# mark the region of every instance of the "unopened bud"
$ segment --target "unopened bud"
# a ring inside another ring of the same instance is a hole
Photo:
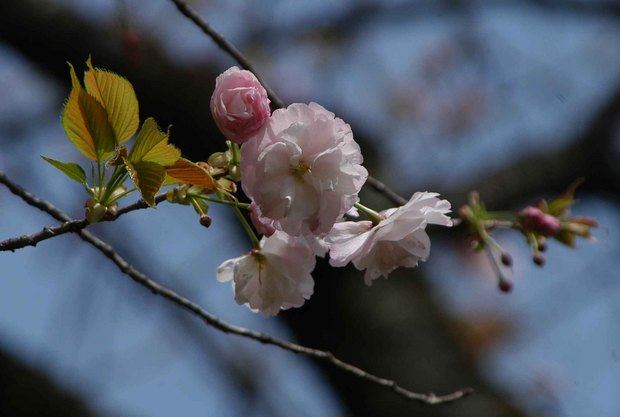
[[[513,262],[512,258],[509,253],[503,252],[502,252],[500,257],[502,264],[509,267],[512,266]]]
[[[205,214],[204,214],[200,216],[200,224],[205,227],[207,228],[211,225],[212,221],[212,219],[209,215]]]
[[[85,214],[87,219],[89,223],[96,223],[100,221],[107,212],[107,207],[97,202],[89,204],[87,203]]]
[[[538,251],[543,252],[545,252],[547,249],[547,244],[546,240],[540,240],[538,244]]]
[[[134,50],[140,47],[141,43],[141,41],[139,33],[133,30],[128,30],[124,33],[123,40],[124,45],[127,49]]]
[[[239,166],[235,165],[234,165],[229,168],[229,178],[235,182],[240,180],[241,178],[241,174]]]
[[[220,187],[225,190],[231,193],[236,193],[237,189],[236,183],[226,178],[219,178],[217,181]]]
[[[129,60],[132,65],[139,65],[142,60],[142,41],[139,33],[133,30],[127,30],[123,36],[123,45],[127,56]]]
[[[533,256],[533,262],[537,265],[541,267],[544,266],[545,262],[545,258],[544,255],[540,252],[535,252]]]
[[[500,277],[498,284],[500,291],[507,293],[511,292],[513,288],[513,286],[512,282],[503,277]]]
[[[118,210],[118,203],[117,205],[116,203],[110,206],[109,206],[104,214],[103,218],[107,220],[111,220],[115,218],[117,214]]]
[[[225,152],[216,152],[211,155],[210,155],[208,159],[208,163],[209,165],[217,168],[221,168],[226,167],[229,163],[229,159],[226,154]]]
[[[166,191],[166,200],[170,203],[175,203],[176,197],[176,189],[173,188]]]
[[[532,206],[528,206],[519,213],[523,221],[523,227],[528,230],[538,233],[544,236],[554,236],[559,233],[561,226],[560,220],[553,216],[544,212],[538,208]]]

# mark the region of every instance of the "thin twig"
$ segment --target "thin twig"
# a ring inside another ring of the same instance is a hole
[[[272,104],[277,108],[284,108],[285,104],[260,76],[246,57],[233,45],[225,39],[222,35],[203,19],[183,0],[171,0],[176,6],[180,12],[194,23],[222,49],[237,61],[240,66],[252,72],[259,80],[267,92]],[[398,205],[402,205],[406,204],[408,200],[404,198],[389,188],[384,183],[369,175],[366,183],[372,187],[381,194]]]
[[[285,107],[284,103],[270,87],[265,83],[249,61],[236,47],[226,40],[222,34],[221,34],[205,21],[183,0],[172,0],[180,12],[189,19],[217,44],[221,48],[231,56],[244,68],[252,72],[259,80],[267,92],[270,100],[277,109]]]
[[[373,187],[373,189],[386,197],[397,205],[401,206],[406,204],[409,201],[403,197],[389,188],[382,182],[375,178],[369,175],[366,184],[367,184]]]
[[[0,183],[4,184],[12,193],[19,196],[31,205],[41,210],[46,212],[56,219],[64,223],[57,226],[45,227],[39,232],[12,238],[0,242],[0,251],[14,251],[29,246],[35,246],[40,242],[66,233],[77,232],[87,227],[90,224],[86,218],[80,219],[71,219],[49,202],[38,198],[28,192],[10,181],[4,172],[0,171]],[[141,199],[118,210],[113,217],[105,217],[99,221],[110,221],[115,220],[122,215],[139,209],[143,209],[149,207],[144,200]],[[165,192],[155,197],[156,205],[166,199]]]
[[[84,219],[80,219],[62,223],[61,225],[50,227],[45,227],[39,232],[28,235],[24,235],[8,239],[0,242],[0,251],[14,251],[29,246],[36,246],[39,242],[70,232],[76,232],[88,226],[88,221]]]
[[[79,235],[81,239],[92,245],[118,266],[121,272],[153,293],[159,295],[202,319],[206,324],[224,332],[254,340],[264,344],[276,346],[288,351],[312,357],[329,363],[338,368],[355,376],[383,387],[387,388],[408,399],[431,405],[453,402],[474,392],[471,388],[465,388],[446,395],[438,396],[432,393],[419,393],[408,390],[398,385],[395,381],[379,377],[369,373],[360,368],[343,361],[334,356],[331,352],[314,349],[286,341],[258,332],[245,328],[227,323],[203,309],[197,304],[166,287],[161,285],[134,267],[116,252],[112,246],[85,230],[72,230]],[[11,192],[19,197],[28,204],[45,212],[58,220],[70,223],[74,222],[70,217],[47,201],[37,197],[9,179],[4,173],[0,171],[0,182],[8,187]]]

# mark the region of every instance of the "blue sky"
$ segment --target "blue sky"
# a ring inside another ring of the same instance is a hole
[[[377,175],[399,189],[407,189],[406,178],[415,178],[415,183],[452,184],[470,180],[521,155],[552,149],[581,129],[606,93],[620,81],[620,31],[615,23],[602,18],[546,13],[525,8],[491,7],[464,17],[442,16],[390,25],[380,19],[347,41],[326,51],[313,42],[282,39],[253,56],[271,86],[288,100],[316,101],[327,107],[345,109],[352,128],[371,133],[376,138],[378,156],[389,168]],[[205,329],[208,355],[197,351],[178,328],[178,314],[128,280],[74,236],[65,236],[13,253],[0,253],[3,270],[0,282],[0,342],[29,363],[47,371],[56,381],[73,389],[107,416],[170,416],[182,405],[184,416],[205,415],[205,410],[217,410],[217,416],[247,415],[229,369],[242,362],[259,395],[253,416],[287,415],[292,406],[310,416],[342,415],[345,411],[314,369],[301,357]],[[581,242],[577,251],[551,246],[544,270],[532,265],[524,241],[506,235],[500,238],[516,259],[511,277],[517,286],[509,297],[498,292],[485,258],[465,257],[439,242],[427,264],[433,290],[455,315],[475,322],[481,317],[496,316],[511,322],[512,333],[489,348],[480,363],[484,374],[534,415],[579,417],[584,415],[613,416],[620,414],[620,335],[618,331],[618,236],[620,225],[617,202],[587,195],[581,197],[575,212],[596,217],[601,223],[596,242]],[[229,286],[215,282],[214,272],[219,262],[244,252],[249,246],[226,233],[233,220],[227,211],[213,207],[214,225],[207,231],[198,228],[192,209],[164,205],[155,210],[131,214],[117,222],[92,228],[113,241],[131,235],[135,252],[148,259],[165,259],[164,268],[153,271],[154,277],[178,289],[228,321],[289,339],[293,338],[276,320],[266,320],[235,304]],[[83,191],[39,159],[40,153],[60,160],[81,160],[64,135],[58,117],[67,90],[60,90],[7,46],[0,43],[0,168],[34,193],[55,202],[73,216],[81,216]],[[173,9],[167,0],[144,3],[126,2],[138,28],[161,40],[182,65],[205,59],[217,60],[224,70],[232,62]],[[352,2],[297,2],[280,0],[275,15],[265,10],[246,12],[241,1],[207,1],[200,12],[231,40],[242,40],[248,17],[258,26],[272,19],[279,25],[294,28],[309,20],[328,17],[349,7]],[[425,119],[398,119],[389,111],[393,90],[404,87],[441,107],[470,87],[479,88],[484,101],[481,115],[467,128],[447,133]],[[0,221],[0,239],[33,232],[54,222],[0,189],[0,210],[6,214]],[[429,87],[419,82],[433,52],[445,46],[448,53],[456,48],[455,64],[444,69],[450,75]],[[117,1],[102,0],[88,2],[66,1],[91,19],[115,21]],[[479,42],[482,65],[463,59],[453,41],[463,31]]]

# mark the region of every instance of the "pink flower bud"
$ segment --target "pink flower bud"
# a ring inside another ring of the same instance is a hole
[[[215,89],[211,98],[210,106],[213,117],[218,127],[226,138],[238,144],[242,144],[253,136],[265,123],[271,114],[269,105],[270,101],[264,88],[253,74],[249,71],[240,69],[236,67],[232,67],[217,77]]]
[[[545,213],[538,208],[529,206],[519,212],[523,219],[523,225],[525,229],[533,231],[545,236],[555,236],[560,231],[561,225],[560,220],[553,216]]]

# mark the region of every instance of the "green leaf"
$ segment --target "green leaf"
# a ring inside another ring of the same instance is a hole
[[[166,174],[166,168],[156,163],[147,161],[139,161],[134,163],[127,159],[125,159],[125,163],[131,178],[136,186],[139,190],[145,202],[151,207],[155,207],[155,196],[161,187]]]
[[[129,155],[129,160],[133,162],[142,161],[154,162],[163,166],[168,166],[172,165],[179,160],[181,153],[179,149],[168,143],[168,133],[161,132],[156,122],[153,118],[148,118],[144,122],[136,140]]]
[[[123,159],[130,175],[136,186],[140,191],[144,200],[150,205],[155,206],[154,197],[162,185],[166,176],[166,167],[175,164],[179,159],[181,154],[179,150],[172,145],[168,144],[168,135],[160,131],[154,119],[148,118],[144,123],[128,156]]]
[[[82,184],[86,184],[86,175],[83,169],[78,164],[74,163],[69,163],[58,161],[41,155],[42,158],[53,166],[61,171],[65,174],[70,178]]]
[[[69,63],[72,82],[72,90],[63,110],[62,125],[69,138],[80,152],[90,159],[100,161],[113,153],[116,144],[114,132],[109,122],[107,113],[99,102],[82,88],[75,73],[73,66]]]
[[[132,137],[138,128],[139,124],[139,110],[138,101],[131,83],[126,79],[114,73],[101,69],[93,67],[89,56],[87,63],[89,70],[85,72],[84,80],[86,91],[100,103],[107,113],[108,119],[115,133],[115,143],[121,143],[127,141]]]
[[[562,230],[553,238],[565,245],[571,247],[575,247],[575,234],[567,230]]]
[[[578,178],[567,188],[561,196],[555,199],[549,203],[547,210],[548,213],[557,217],[559,217],[569,214],[570,208],[575,202],[574,197],[575,192],[578,186],[579,186],[584,182],[584,178]]]

